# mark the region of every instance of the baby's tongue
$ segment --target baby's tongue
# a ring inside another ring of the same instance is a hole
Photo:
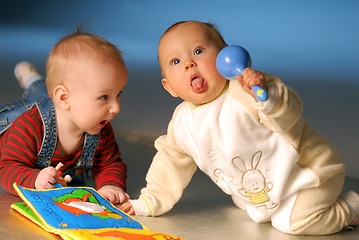
[[[198,91],[199,90],[203,87],[204,83],[204,80],[201,78],[195,78],[192,82],[192,88],[194,91]]]

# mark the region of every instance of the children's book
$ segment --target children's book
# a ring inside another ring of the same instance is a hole
[[[180,238],[156,232],[151,231],[139,222],[130,216],[115,207],[94,189],[90,187],[66,187],[56,184],[56,188],[43,190],[31,189],[18,186],[15,182],[14,187],[24,202],[16,203],[12,204],[11,207],[45,230],[52,233],[60,236],[66,240],[99,240],[113,239],[124,240],[147,240],[151,239],[156,240],[176,239],[180,240]]]

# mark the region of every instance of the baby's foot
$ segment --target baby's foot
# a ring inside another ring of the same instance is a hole
[[[15,66],[14,72],[15,76],[17,79],[21,87],[25,89],[29,87],[32,83],[40,79],[42,79],[42,77],[37,71],[29,62],[24,61],[19,63]]]
[[[352,191],[349,191],[342,196],[341,199],[345,201],[348,205],[352,215],[351,218],[350,226],[355,226],[359,224],[359,196],[356,192]]]

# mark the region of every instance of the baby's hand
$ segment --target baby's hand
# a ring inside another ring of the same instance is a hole
[[[135,211],[133,205],[128,201],[124,203],[120,206],[115,206],[117,207],[122,211],[130,215],[134,215],[135,213]]]
[[[119,187],[110,185],[105,185],[98,190],[99,193],[107,199],[113,204],[121,204],[128,201],[130,197],[129,196],[128,194],[124,192],[124,190]]]
[[[240,83],[245,91],[251,95],[255,98],[255,95],[253,91],[250,87],[258,85],[259,86],[266,90],[268,90],[267,88],[266,81],[263,75],[259,72],[255,70],[248,68],[242,71],[243,77],[239,75],[237,75],[237,78]]]
[[[56,183],[59,179],[59,175],[55,168],[51,166],[50,166],[41,170],[38,175],[35,181],[35,188],[38,189],[47,189],[54,188],[54,186],[52,184]]]

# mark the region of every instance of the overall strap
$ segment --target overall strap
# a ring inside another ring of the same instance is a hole
[[[44,168],[50,166],[53,155],[56,148],[57,140],[57,133],[56,120],[55,109],[52,100],[48,99],[49,100],[42,100],[35,103],[38,108],[41,117],[43,122],[44,128],[44,134],[42,144],[35,163],[35,167],[40,168]],[[99,142],[99,138],[100,134],[93,135],[86,133],[85,134],[84,144],[81,155],[79,159],[76,163],[74,169],[77,170],[83,170],[91,168],[93,165],[93,159]]]
[[[43,123],[44,129],[44,135],[42,140],[42,144],[40,150],[37,155],[37,158],[35,163],[35,167],[40,168],[44,168],[50,166],[52,157],[53,157],[57,142],[57,135],[56,118],[54,105],[51,99],[44,99],[34,103],[37,107],[41,117]]]
[[[82,151],[82,153],[78,161],[76,162],[75,167],[76,170],[82,170],[91,168],[93,165],[93,159],[99,142],[99,138],[100,134],[92,135],[86,132],[85,135],[84,145]]]
[[[90,135],[92,134],[85,133],[85,136],[84,143],[81,155],[79,159],[75,164],[73,168],[65,170],[63,173],[65,175],[70,175],[72,178],[72,183],[79,185],[83,185],[83,184],[87,185],[89,184],[88,179],[89,174],[91,174],[91,172],[87,170],[92,169],[94,156],[99,142],[100,134],[94,135]]]

